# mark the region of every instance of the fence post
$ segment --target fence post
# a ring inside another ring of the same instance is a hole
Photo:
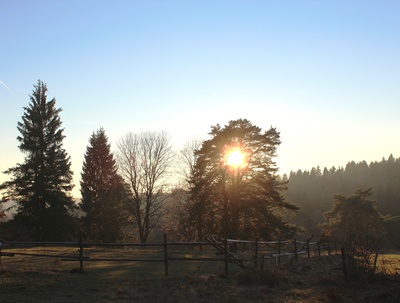
[[[227,278],[228,274],[228,248],[227,237],[225,237],[224,242],[224,249],[225,255],[224,255],[225,271],[225,275]]]
[[[278,265],[280,265],[280,261],[281,251],[281,240],[279,240],[278,243],[278,263],[277,261]]]
[[[343,247],[341,247],[341,254],[342,262],[343,272],[346,279],[347,279],[348,273],[347,269],[346,258],[345,253],[346,255],[345,248]]]
[[[298,259],[298,255],[297,246],[297,241],[295,237],[294,240],[294,250],[295,260],[297,263]]]
[[[264,272],[264,260],[265,254],[261,254],[261,272]]]
[[[330,241],[328,236],[327,240],[328,250],[328,256],[331,256]]]
[[[2,251],[3,241],[4,240],[0,239],[0,273],[1,271],[1,255]]]
[[[321,254],[321,246],[320,241],[317,242],[318,255],[320,258]]]
[[[309,243],[309,239],[307,239],[306,242],[306,246],[308,257],[309,259],[310,257],[310,252]]]
[[[165,276],[168,277],[168,262],[167,245],[167,236],[165,232],[164,235],[164,256],[165,272]]]
[[[83,240],[81,235],[79,238],[79,251],[80,267],[80,271],[83,272]]]
[[[258,244],[259,240],[257,236],[255,243],[255,268],[257,268],[258,256]]]

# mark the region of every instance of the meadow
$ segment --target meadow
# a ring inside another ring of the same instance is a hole
[[[16,255],[19,253],[73,256],[77,254],[77,247],[4,248],[2,252],[17,253],[14,257],[2,257],[0,280],[0,302],[122,302],[189,302],[193,303],[204,302],[248,302],[400,302],[400,284],[398,273],[400,269],[400,257],[396,254],[384,255],[380,260],[380,268],[385,270],[373,282],[345,281],[342,271],[333,269],[334,257],[307,258],[303,257],[297,262],[284,261],[279,267],[272,261],[265,264],[264,271],[244,270],[233,264],[229,265],[228,277],[224,274],[224,262],[197,262],[169,261],[169,276],[165,277],[163,262],[84,262],[84,271],[80,271],[78,262],[67,262],[58,257],[48,258],[38,256]],[[155,260],[162,259],[162,249],[122,249],[88,248],[84,251],[92,258],[147,258]],[[193,251],[189,254],[194,258],[208,256],[213,252],[207,251],[201,252]],[[188,251],[182,252],[176,250],[176,254],[184,253],[188,257]]]

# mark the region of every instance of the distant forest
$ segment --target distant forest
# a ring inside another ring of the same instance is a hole
[[[400,215],[400,158],[395,158],[391,154],[387,159],[383,158],[380,162],[375,161],[369,164],[365,161],[357,163],[353,161],[349,162],[345,167],[320,169],[320,167],[313,168],[309,171],[303,171],[291,172],[289,176],[284,176],[284,180],[288,180],[288,190],[284,193],[284,197],[292,203],[300,207],[299,211],[288,219],[288,220],[297,225],[304,228],[305,232],[310,233],[319,234],[320,230],[319,225],[324,222],[324,218],[323,213],[330,210],[333,204],[333,195],[338,194],[346,196],[350,195],[360,189],[367,189],[372,188],[373,193],[372,198],[374,200],[377,210],[383,215],[390,215],[391,220]]]

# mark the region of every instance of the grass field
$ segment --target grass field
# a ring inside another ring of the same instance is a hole
[[[346,282],[341,271],[330,271],[331,263],[328,259],[301,258],[299,262],[292,265],[287,264],[277,267],[271,263],[266,264],[264,273],[255,273],[251,271],[243,271],[233,264],[229,265],[229,277],[224,277],[224,262],[191,262],[169,261],[169,277],[164,277],[164,262],[85,262],[83,274],[78,271],[79,262],[65,262],[57,258],[47,258],[16,255],[15,257],[2,257],[0,280],[0,302],[128,302],[188,302],[192,303],[205,302],[366,302],[400,302],[400,285],[397,272],[400,268],[400,259],[397,254],[384,255],[383,262],[389,275],[372,283]],[[89,248],[84,250],[91,258],[126,257],[162,259],[163,252],[158,250],[132,249],[103,249]],[[77,256],[77,248],[44,247],[46,248],[8,249],[2,251],[73,256]],[[206,256],[207,252],[191,252],[192,256]]]

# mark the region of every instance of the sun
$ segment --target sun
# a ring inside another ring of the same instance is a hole
[[[237,149],[232,149],[228,151],[227,150],[225,161],[226,165],[230,166],[232,168],[236,169],[243,168],[248,165],[247,164],[247,163],[245,155],[240,149],[236,148]]]

